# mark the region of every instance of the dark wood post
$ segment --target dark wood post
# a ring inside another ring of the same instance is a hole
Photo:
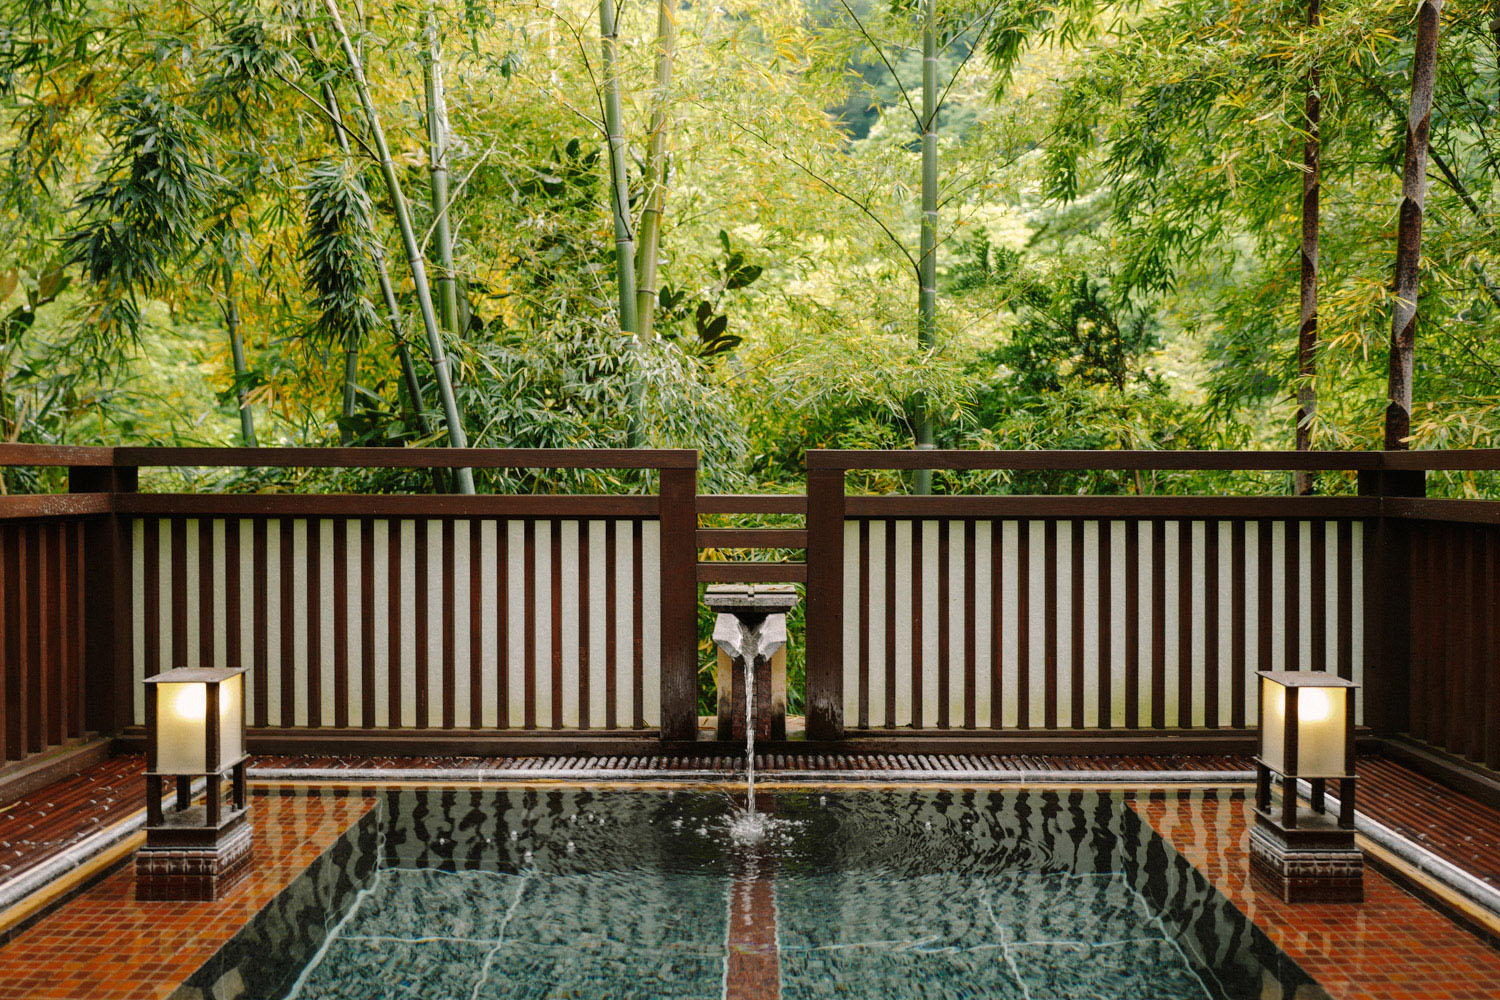
[[[86,610],[84,684],[85,730],[116,735],[133,722],[132,659],[133,630],[130,520],[112,512],[87,519],[85,523],[84,605]],[[70,467],[69,488],[71,492],[114,494],[135,492],[138,487],[138,469],[132,466]]]
[[[660,470],[659,496],[660,506],[660,631],[661,713],[660,738],[664,741],[691,741],[697,738],[697,675],[698,671],[696,550],[696,468]]]
[[[814,467],[815,453],[810,453],[807,486],[808,514],[806,635],[806,714],[807,736],[809,740],[838,740],[844,737],[843,690],[844,521],[845,517],[844,471]]]
[[[1315,65],[1309,72],[1305,107],[1306,129],[1303,163],[1300,270],[1297,403],[1295,437],[1296,451],[1308,451],[1311,445],[1311,424],[1316,412],[1317,328],[1319,249],[1320,149],[1320,71]],[[1298,470],[1294,475],[1295,492],[1300,496],[1313,492],[1315,481],[1312,471]],[[1321,0],[1308,0],[1308,25],[1315,28],[1321,21]]]
[[[1410,652],[1411,648],[1411,531],[1405,519],[1380,516],[1365,521],[1363,551],[1364,691],[1365,721],[1378,736],[1390,736],[1409,731]],[[1359,473],[1359,495],[1379,498],[1425,496],[1425,471],[1372,471]]]
[[[1418,10],[1410,105],[1406,125],[1403,168],[1402,199],[1399,212],[1392,329],[1388,370],[1388,403],[1385,419],[1385,449],[1399,450],[1409,447],[1414,349],[1420,276],[1421,235],[1427,185],[1427,159],[1436,71],[1438,38],[1443,0],[1423,0]]]

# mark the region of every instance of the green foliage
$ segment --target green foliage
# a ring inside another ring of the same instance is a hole
[[[372,252],[369,235],[373,230],[371,202],[358,168],[346,159],[329,157],[313,165],[304,189],[307,201],[302,253],[311,305],[317,313],[312,332],[327,343],[360,343],[377,324],[377,316],[369,298],[369,271]]]

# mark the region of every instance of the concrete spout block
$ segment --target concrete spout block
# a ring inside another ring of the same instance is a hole
[[[753,688],[755,728],[760,739],[785,739],[785,650],[788,640],[786,616],[799,600],[795,589],[789,586],[714,585],[706,589],[705,603],[716,615],[712,638],[720,653],[717,677],[720,739],[742,739],[744,735],[745,686]]]

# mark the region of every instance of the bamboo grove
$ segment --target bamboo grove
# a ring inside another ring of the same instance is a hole
[[[667,0],[434,0],[422,3],[333,0],[0,0],[0,440],[81,442],[546,446],[692,445],[704,450],[707,481],[733,488],[796,483],[805,447],[1412,447],[1493,445],[1500,424],[1495,121],[1500,112],[1500,4],[1433,0],[892,0],[742,0],[709,8]],[[465,492],[498,485],[495,473],[456,472],[384,485]],[[1173,489],[1170,478],[1090,481],[1091,489]],[[870,485],[944,491],[965,483],[921,478]],[[1299,476],[1297,492],[1349,487]],[[38,486],[6,472],[6,490]]]

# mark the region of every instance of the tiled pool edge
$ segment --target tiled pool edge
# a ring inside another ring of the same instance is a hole
[[[275,986],[287,987],[320,949],[334,927],[353,906],[359,895],[379,869],[383,840],[383,806],[379,801],[258,911],[195,972],[169,995],[168,1000],[232,1000],[247,995],[279,995]],[[309,909],[318,913],[322,919],[306,920]]]

